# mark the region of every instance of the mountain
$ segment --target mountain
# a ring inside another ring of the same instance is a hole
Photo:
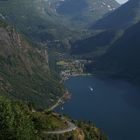
[[[140,50],[139,48],[140,44],[139,38],[140,32],[140,0],[131,0],[110,14],[105,17],[94,24],[93,29],[98,29],[101,31],[98,33],[93,35],[82,40],[77,41],[73,43],[72,52],[72,54],[82,58],[91,59],[92,63],[87,65],[86,68],[87,71],[95,73],[98,75],[115,77],[118,78],[123,78],[136,83],[140,83],[140,75],[139,73],[140,69],[139,64],[140,56],[139,58]]]
[[[113,11],[120,6],[119,5],[115,0],[79,0],[81,1],[77,0],[48,0],[49,3],[54,10],[57,14],[62,16],[67,19],[68,19],[69,23],[70,21],[72,25],[77,25],[77,27],[82,26],[88,25],[96,21],[102,17],[103,17],[103,15],[109,12]]]
[[[105,29],[120,28],[124,28],[128,27],[132,25],[140,20],[140,0],[129,0],[128,2],[117,9],[113,12],[109,14],[100,20],[95,23],[91,28],[94,29]]]
[[[63,87],[55,77],[50,69],[48,59],[48,55],[46,50],[40,47],[39,48],[31,43],[27,42],[25,38],[23,36],[16,32],[14,28],[7,25],[4,22],[0,21],[0,95],[2,95],[6,96],[10,98],[19,99],[24,101],[28,103],[34,104],[37,108],[41,108],[48,107],[56,102],[60,96],[62,96],[64,93]]]
[[[109,45],[113,42],[120,36],[121,32],[121,30],[106,30],[108,31],[101,32],[91,36],[84,39],[79,40],[75,41],[72,45],[71,52],[72,55],[83,55],[83,56],[87,55],[92,57],[92,56],[96,57],[94,56],[100,55],[107,49]]]
[[[107,52],[107,53],[102,56],[96,63],[97,72],[98,71],[99,71],[104,74],[107,75],[124,78],[131,81],[140,83],[140,60],[140,38],[139,40],[140,32],[140,22],[138,22],[138,23],[127,29],[123,35],[123,36],[113,43],[113,44]]]
[[[88,25],[94,22],[100,18],[105,14],[109,12],[114,10],[119,7],[119,4],[114,0],[80,0],[81,1],[75,0],[64,0],[66,1],[58,0],[23,0],[25,1],[19,0],[0,0],[0,17],[16,27],[19,31],[23,33],[27,36],[33,41],[35,41],[38,43],[48,43],[53,42],[58,40],[62,47],[63,45],[64,44],[69,47],[69,40],[75,39],[83,35],[82,31],[80,29],[85,30],[83,27]]]
[[[45,0],[20,0],[0,0],[0,16],[11,24],[15,26],[17,28],[27,36],[31,38],[33,41],[40,42],[45,42],[61,39],[59,40],[64,40],[70,36],[72,36],[73,31],[72,31],[60,23],[61,23],[59,18],[51,9]],[[60,35],[61,33],[61,37]]]
[[[113,42],[122,36],[126,29],[138,22],[140,19],[140,0],[129,0],[128,2],[117,9],[96,22],[91,28],[92,31],[93,29],[94,34],[86,38],[79,40],[72,44],[72,54],[86,56],[86,55],[90,56],[91,59],[94,54],[94,57],[101,55],[104,53],[106,53],[107,49],[113,44]]]

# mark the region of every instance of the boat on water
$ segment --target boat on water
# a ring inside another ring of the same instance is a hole
[[[90,91],[94,91],[94,90],[91,86],[89,87]]]
[[[64,110],[64,107],[62,105],[61,110]]]

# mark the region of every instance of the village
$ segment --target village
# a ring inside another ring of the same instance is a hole
[[[84,72],[84,68],[85,64],[90,63],[90,61],[88,60],[70,60],[72,59],[68,60],[62,61],[64,60],[60,61],[58,61],[57,64],[60,68],[61,70],[60,75],[63,81],[67,80],[69,77],[73,77],[75,76],[82,75],[86,74]]]

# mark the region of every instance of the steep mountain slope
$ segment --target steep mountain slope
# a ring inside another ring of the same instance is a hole
[[[72,35],[72,31],[62,25],[63,24],[60,25],[59,19],[55,14],[53,11],[51,11],[47,4],[45,0],[21,0],[7,0],[5,1],[1,0],[0,3],[0,15],[6,20],[17,27],[18,27],[19,30],[23,32],[35,41],[44,42],[51,41],[57,39],[65,39],[70,36]],[[60,35],[61,33],[61,37]]]
[[[140,32],[140,22],[138,22],[138,23],[126,30],[123,36],[112,45],[106,54],[101,57],[97,62],[96,68],[100,71],[107,74],[108,75],[118,77],[123,77],[129,80],[140,83],[140,60],[140,38],[139,40]]]
[[[140,32],[140,0],[130,0],[130,1],[109,15],[102,19],[97,22],[93,28],[98,29],[106,29],[96,35],[90,37],[86,39],[75,42],[72,49],[72,54],[77,55],[77,53],[81,57],[87,58],[92,60],[91,64],[86,66],[86,69],[91,72],[95,72],[100,75],[118,77],[124,78],[131,81],[138,83],[140,83],[140,75],[139,73],[140,69],[139,64],[140,56],[139,58],[140,50],[139,48],[140,44],[139,38]]]
[[[128,28],[139,21],[140,19],[140,0],[130,0],[130,1],[120,7],[110,14],[98,21],[94,24],[92,29],[95,30],[93,31],[98,33],[93,35],[92,36],[82,40],[76,41],[72,46],[72,54],[76,54],[85,56],[87,53],[91,53],[87,55],[91,57],[89,58],[92,58],[92,55],[95,59],[96,55],[100,55],[106,52],[113,42],[123,35],[123,34],[127,28]]]
[[[24,100],[26,102],[34,104],[35,106],[39,108],[43,107],[47,107],[50,105],[54,104],[57,99],[61,96],[63,95],[64,91],[62,87],[59,83],[53,76],[49,68],[48,58],[47,51],[43,49],[38,49],[35,47],[31,47],[31,44],[30,44],[19,34],[15,31],[15,29],[6,25],[2,22],[0,22],[0,76],[0,94],[12,98]]]
[[[103,32],[102,32],[92,36],[85,39],[79,40],[75,42],[72,44],[71,53],[74,55],[83,55],[83,56],[87,54],[92,53],[92,54],[89,55],[94,55],[95,58],[97,55],[101,55],[108,47],[110,44],[114,42],[117,38],[118,37],[120,36],[121,32],[120,30],[116,31],[117,30],[108,30]]]
[[[52,3],[51,0],[48,2],[50,2],[52,6],[55,10],[54,10],[57,14],[61,15],[65,18],[69,19],[71,23],[71,24],[75,24],[79,26],[76,27],[83,25],[87,25],[94,22],[102,17],[103,17],[103,15],[111,11],[113,11],[120,6],[119,5],[115,0],[79,0],[63,0],[65,1],[58,0],[54,0]]]
[[[94,22],[100,18],[105,14],[119,7],[119,4],[114,0],[95,0],[97,1],[91,0],[80,0],[82,1],[74,0],[64,0],[66,1],[56,0],[22,0],[0,0],[0,17],[11,23],[27,36],[31,38],[34,41],[43,43],[55,41],[55,40],[60,41],[67,45],[69,41],[73,38],[77,38],[77,37],[82,35],[81,27],[83,31],[83,26],[89,25],[90,24]]]
[[[106,16],[102,19],[96,22],[92,27],[92,29],[103,29],[120,28],[125,28],[139,21],[140,19],[140,0],[129,0],[128,2],[110,14]]]

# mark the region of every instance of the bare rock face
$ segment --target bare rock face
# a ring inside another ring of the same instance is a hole
[[[18,99],[22,100],[26,102],[32,103],[37,107],[41,108],[46,107],[52,104],[55,100],[57,98],[63,94],[64,93],[63,88],[59,83],[60,82],[56,80],[51,73],[50,68],[49,70],[48,55],[47,50],[43,49],[40,49],[36,47],[32,47],[30,43],[28,43],[19,33],[18,34],[14,28],[8,26],[6,27],[2,27],[1,25],[0,30],[0,94],[11,98]]]

